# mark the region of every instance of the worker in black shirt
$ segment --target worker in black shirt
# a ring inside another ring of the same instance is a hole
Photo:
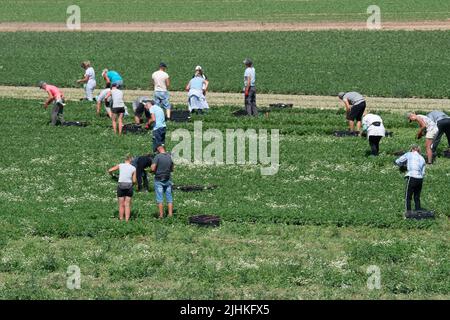
[[[138,191],[142,191],[142,179],[143,181],[145,190],[149,191],[149,186],[147,174],[145,170],[146,168],[150,168],[153,160],[152,155],[148,154],[146,155],[140,156],[133,158],[133,159],[131,163],[136,169],[136,174],[138,187]]]

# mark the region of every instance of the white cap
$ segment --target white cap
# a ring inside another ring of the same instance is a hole
[[[195,71],[202,70],[202,67],[199,65],[195,67]]]

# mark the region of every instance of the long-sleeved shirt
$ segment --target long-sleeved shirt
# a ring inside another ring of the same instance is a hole
[[[425,172],[426,163],[424,157],[416,151],[411,151],[403,155],[394,162],[399,166],[403,166],[406,162],[407,170],[406,176],[415,178],[419,179],[423,179]]]

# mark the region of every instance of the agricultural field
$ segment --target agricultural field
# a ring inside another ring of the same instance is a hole
[[[242,90],[243,57],[252,56],[258,75],[258,92],[300,94],[333,95],[342,90],[357,90],[369,96],[443,98],[450,98],[450,56],[450,32],[443,31],[425,32],[381,32],[324,31],[320,32],[192,33],[38,33],[34,32],[16,33],[0,33],[2,48],[0,52],[0,85],[35,86],[38,81],[47,80],[61,87],[74,87],[76,79],[81,78],[82,70],[79,66],[80,60],[90,59],[97,72],[98,81],[103,67],[118,70],[123,75],[127,89],[140,88],[149,90],[151,74],[162,60],[169,64],[168,71],[172,79],[172,90],[183,91],[196,65],[202,65],[211,82],[210,87],[213,92],[238,92]],[[117,43],[118,50],[107,49]],[[201,43],[202,49],[198,49],[197,43]]]
[[[404,183],[403,175],[394,165],[392,152],[407,148],[413,140],[416,128],[405,121],[401,114],[381,111],[387,127],[395,136],[382,140],[380,157],[367,157],[368,142],[361,138],[334,138],[332,132],[345,126],[343,111],[304,109],[273,111],[259,119],[236,118],[230,114],[237,106],[213,108],[207,116],[194,116],[192,123],[182,124],[171,123],[167,141],[170,150],[174,145],[169,134],[179,127],[193,131],[194,121],[202,121],[203,129],[280,129],[280,167],[276,176],[261,176],[259,165],[208,165],[178,164],[174,174],[174,184],[217,184],[218,189],[197,193],[175,192],[175,219],[157,220],[153,193],[138,193],[134,199],[132,219],[127,225],[118,221],[114,182],[106,173],[107,168],[119,162],[126,153],[143,154],[150,150],[151,134],[113,137],[107,117],[96,117],[91,103],[71,102],[65,108],[65,120],[89,121],[86,128],[47,126],[49,115],[36,100],[2,99],[5,126],[2,138],[0,193],[0,298],[42,299],[71,298],[223,299],[439,298],[450,298],[449,226],[450,206],[447,201],[450,161],[441,157],[428,171],[423,193],[423,204],[438,214],[434,221],[407,221],[402,218]],[[189,216],[202,213],[221,215],[224,225],[215,229],[203,229],[186,224]],[[79,265],[82,275],[82,290],[66,289],[66,272],[69,265]],[[368,291],[366,270],[369,265],[378,265],[382,275],[382,289]]]
[[[172,21],[252,21],[275,22],[346,21],[367,20],[366,9],[375,2],[368,0],[351,1],[347,0],[316,0],[312,1],[290,0],[235,0],[231,1],[205,0],[190,2],[179,0],[154,0],[150,1],[138,0],[124,2],[119,0],[97,1],[79,0],[75,2],[83,9],[83,22],[130,22],[143,21],[147,22]],[[30,22],[63,22],[67,19],[66,11],[67,7],[75,3],[70,0],[29,0],[15,1],[1,0],[0,5],[2,9],[0,13],[0,22],[11,21]],[[447,0],[405,0],[399,1],[379,0],[375,3],[383,9],[383,19],[390,21],[447,20],[450,16],[450,6]]]

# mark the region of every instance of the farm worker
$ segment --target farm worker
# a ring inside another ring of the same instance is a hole
[[[94,101],[94,97],[93,93],[96,86],[95,72],[92,66],[91,65],[90,61],[85,61],[81,63],[81,67],[85,70],[84,77],[83,79],[77,80],[77,83],[81,83],[85,84],[85,98],[81,99],[82,100]]]
[[[443,134],[445,134],[446,135],[449,148],[450,148],[450,117],[446,114],[444,112],[435,110],[427,114],[427,117],[437,124],[438,129],[438,133],[433,142],[432,147],[433,157],[436,157],[436,152]]]
[[[361,125],[362,117],[364,113],[366,107],[366,103],[364,97],[360,93],[356,92],[341,92],[337,95],[339,99],[344,102],[346,111],[346,118],[348,121],[350,131],[354,131],[354,121],[357,120],[357,131],[361,131]]]
[[[371,156],[378,156],[379,152],[379,144],[382,138],[386,133],[382,118],[378,115],[372,114],[367,112],[362,119],[363,131],[366,131],[370,147],[371,147]]]
[[[106,97],[109,92],[110,94],[111,89],[110,88],[106,88],[105,90],[104,88],[96,98],[97,105],[96,106],[97,115],[100,115],[100,112],[102,103],[104,103],[105,107],[105,109],[109,118],[112,118],[112,111],[111,113],[112,101],[111,96],[108,97],[108,100]]]
[[[161,145],[164,146],[165,142],[166,130],[166,125],[164,113],[163,109],[152,100],[146,103],[145,108],[150,111],[151,116],[147,124],[148,128],[152,122],[154,122],[153,131],[152,130],[153,136],[153,152],[157,152],[157,147]]]
[[[125,219],[128,223],[131,213],[131,209],[133,193],[133,186],[136,182],[136,169],[131,163],[132,157],[129,155],[127,155],[124,162],[118,165],[111,167],[108,171],[109,174],[111,174],[115,171],[119,170],[119,177],[118,181],[117,194],[119,210],[119,219],[121,220]]]
[[[110,88],[115,84],[118,89],[122,89],[123,87],[123,80],[120,74],[116,71],[105,69],[104,69],[102,73],[102,76],[105,80],[107,89],[108,88]]]
[[[434,140],[438,134],[438,128],[435,122],[426,116],[422,115],[417,115],[414,113],[408,113],[407,118],[409,122],[416,121],[419,125],[419,130],[416,137],[419,139],[424,135],[424,131],[426,131],[425,137],[427,138],[425,143],[427,156],[427,164],[432,164],[433,160],[433,153],[431,148]]]
[[[142,189],[142,182],[143,180],[145,190],[149,192],[149,185],[146,171],[145,170],[146,168],[150,168],[152,163],[152,155],[148,154],[146,155],[140,156],[133,158],[132,162],[131,163],[136,169],[137,182],[138,188],[138,192],[143,190]]]
[[[159,66],[159,70],[155,71],[152,75],[152,79],[154,88],[154,99],[156,104],[166,109],[167,118],[170,119],[171,111],[171,105],[169,101],[170,96],[168,90],[170,83],[170,78],[167,72],[166,73],[167,68],[167,64],[161,62]]]
[[[194,75],[191,77],[193,78],[197,76],[198,75],[200,75],[205,81],[203,89],[203,93],[205,96],[209,85],[209,81],[208,78],[204,72],[202,67],[199,65],[195,67]]]
[[[247,114],[253,116],[258,116],[258,111],[256,105],[256,86],[255,88],[256,80],[256,72],[251,59],[246,58],[243,62],[246,67],[244,74],[244,92],[245,100],[244,98],[245,107]]]
[[[197,73],[189,82],[186,86],[186,91],[188,91],[188,106],[190,112],[203,113],[203,110],[210,108],[206,100],[204,93],[208,87],[208,82],[203,77],[201,73]]]
[[[149,110],[146,109],[145,106],[146,103],[151,100],[150,98],[145,96],[140,96],[142,97],[138,97],[134,102],[133,100],[132,106],[134,113],[134,117],[136,125],[141,123],[143,114],[145,114],[146,120],[147,118],[147,123],[148,123],[151,117]]]
[[[53,107],[51,115],[51,125],[56,126],[58,119],[62,125],[64,122],[63,109],[65,105],[64,100],[64,95],[59,88],[53,85],[48,84],[43,81],[39,82],[39,88],[45,90],[48,94],[48,98],[44,104],[44,108],[47,109],[49,104],[53,102]]]
[[[116,123],[116,119],[118,119],[118,132],[120,136],[122,133],[123,122],[123,118],[125,111],[125,104],[123,98],[123,92],[117,88],[117,84],[115,82],[112,86],[111,91],[107,93],[105,98],[106,100],[111,97],[112,102],[111,115],[113,129],[115,134],[117,133]]]
[[[401,167],[407,165],[407,172],[405,176],[406,180],[406,189],[405,200],[406,208],[405,217],[410,218],[412,214],[411,209],[411,200],[414,195],[415,211],[422,210],[420,201],[420,197],[423,183],[423,179],[425,174],[425,166],[426,168],[425,160],[420,153],[420,147],[415,144],[411,146],[410,152],[406,153],[396,160],[395,159],[395,164]]]
[[[159,219],[164,217],[163,195],[165,194],[167,205],[168,203],[168,216],[172,218],[173,212],[173,204],[172,189],[171,172],[173,172],[174,166],[171,155],[168,153],[166,153],[164,146],[160,145],[157,147],[158,153],[154,158],[151,166],[151,170],[155,173],[154,182],[154,186],[156,198],[157,205],[159,212]]]

